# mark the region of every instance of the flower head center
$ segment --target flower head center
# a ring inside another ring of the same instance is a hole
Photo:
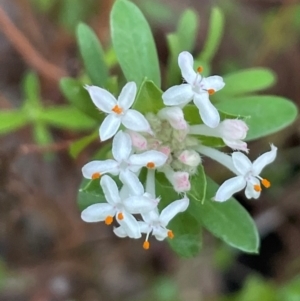
[[[112,109],[113,112],[119,115],[123,113],[123,109],[117,105],[115,105]]]
[[[111,216],[107,216],[105,219],[105,223],[106,225],[110,225],[113,221],[113,217]]]
[[[208,89],[207,91],[209,95],[213,95],[216,91],[213,89]]]
[[[124,216],[120,211],[117,216],[118,220],[123,220],[124,218]]]
[[[199,73],[202,73],[204,69],[202,66],[199,66],[197,69],[198,74]]]
[[[257,192],[261,192],[261,190],[262,190],[260,185],[257,184],[253,186],[254,190]]]
[[[93,173],[91,177],[93,179],[91,180],[99,179],[101,176],[102,175],[98,172],[94,173]]]

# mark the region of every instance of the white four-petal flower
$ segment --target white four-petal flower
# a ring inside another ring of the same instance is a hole
[[[275,160],[277,152],[277,147],[271,144],[271,150],[265,153],[256,159],[253,163],[249,160],[247,156],[240,152],[234,152],[232,155],[232,162],[236,171],[237,176],[227,180],[222,184],[216,193],[214,200],[219,202],[223,202],[227,200],[235,193],[245,188],[246,186],[245,194],[248,199],[254,198],[257,199],[260,195],[261,189],[260,180],[262,184],[266,188],[270,187],[270,182],[267,180],[260,177],[259,175],[265,166],[271,163]]]
[[[128,82],[123,88],[117,100],[111,93],[106,90],[96,86],[85,86],[94,104],[102,111],[108,114],[102,123],[99,130],[100,138],[102,142],[114,136],[120,127],[121,123],[127,128],[135,131],[152,133],[150,126],[148,122],[144,116],[139,112],[130,108],[134,102],[137,91],[137,85],[133,82]]]
[[[139,171],[143,166],[152,169],[163,166],[169,157],[161,152],[154,150],[147,151],[139,154],[132,154],[132,142],[129,134],[122,131],[119,131],[114,137],[112,145],[112,154],[114,158],[102,161],[95,160],[90,162],[83,166],[82,171],[84,177],[88,179],[93,179],[100,178],[102,174],[108,173],[115,175],[119,175],[121,180],[131,188],[137,185],[138,178],[134,173]]]
[[[221,76],[212,76],[205,78],[194,71],[193,66],[194,60],[192,55],[189,52],[186,51],[179,53],[178,62],[182,75],[186,82],[186,83],[172,87],[163,93],[162,97],[165,105],[174,106],[184,106],[192,100],[199,110],[201,118],[206,125],[212,128],[217,127],[220,121],[220,116],[216,108],[212,104],[209,99],[209,95],[210,95],[223,88],[225,84]]]
[[[101,179],[100,183],[107,203],[100,203],[91,205],[81,212],[81,219],[86,222],[95,222],[104,221],[108,225],[113,222],[113,217],[115,217],[118,222],[126,231],[129,237],[134,238],[139,238],[141,234],[138,223],[132,214],[140,214],[148,212],[157,207],[158,200],[150,197],[145,193],[142,185],[134,192],[136,193],[125,198],[121,195],[115,182],[111,177],[104,175]]]

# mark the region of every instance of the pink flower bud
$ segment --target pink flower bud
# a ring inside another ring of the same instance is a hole
[[[192,150],[185,150],[179,155],[178,159],[183,163],[190,166],[197,166],[201,163],[201,159],[199,154],[196,151]]]
[[[130,136],[132,143],[133,147],[134,147],[138,150],[142,151],[147,150],[147,139],[145,137],[138,133],[133,131],[127,131],[127,132]]]
[[[226,119],[219,124],[218,128],[220,132],[222,138],[230,140],[242,140],[246,138],[248,127],[244,121],[236,119]]]
[[[185,121],[183,112],[181,108],[179,107],[165,107],[158,112],[158,115],[161,119],[169,121],[169,122],[173,128],[179,130],[183,130],[187,129],[188,126],[186,121]]]
[[[186,172],[175,172],[173,175],[173,185],[176,192],[182,192],[189,191],[191,187],[191,185],[189,179],[189,174]]]

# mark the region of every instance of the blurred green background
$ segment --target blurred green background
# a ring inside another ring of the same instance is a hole
[[[27,112],[34,127],[24,121],[23,113],[1,116],[0,121],[6,124],[4,131],[0,126],[0,291],[0,300],[31,300],[35,301],[54,300],[92,301],[96,300],[179,301],[190,300],[225,301],[300,301],[300,125],[298,120],[290,127],[278,133],[250,144],[250,157],[255,158],[272,143],[279,147],[278,160],[265,171],[272,180],[272,188],[264,192],[258,201],[248,200],[241,194],[236,197],[249,211],[256,221],[261,237],[260,255],[246,255],[232,249],[206,233],[204,237],[205,246],[200,254],[192,259],[183,259],[176,256],[166,243],[153,243],[149,251],[143,251],[140,242],[117,239],[105,225],[82,223],[76,203],[77,190],[81,180],[81,168],[101,145],[96,140],[75,159],[69,155],[69,145],[87,134],[87,129],[96,125],[88,119],[82,121],[82,116],[69,105],[59,88],[59,79],[65,76],[84,77],[82,63],[76,43],[75,28],[81,20],[93,27],[103,46],[113,75],[121,74],[115,63],[114,53],[110,51],[109,14],[114,0],[0,0],[0,110],[18,110],[34,102],[39,110]],[[218,5],[225,15],[224,37],[212,62],[212,73],[220,75],[248,67],[268,67],[277,74],[277,84],[264,93],[288,97],[299,107],[300,99],[300,5],[298,1],[262,0],[218,1],[136,0],[151,25],[159,55],[162,74],[166,74],[168,59],[167,34],[175,31],[179,17],[186,8],[193,8],[201,20],[195,47],[196,53],[200,52],[205,40],[212,6]],[[207,160],[205,170],[221,183],[229,174]],[[14,129],[22,125],[18,130],[8,133],[7,124]],[[44,114],[37,123],[36,114]],[[162,83],[167,89],[168,78]]]

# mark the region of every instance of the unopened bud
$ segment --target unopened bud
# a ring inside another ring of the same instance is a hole
[[[179,155],[178,159],[183,163],[190,166],[198,166],[201,162],[201,158],[199,154],[196,151],[192,150],[185,150]]]
[[[176,192],[182,192],[189,191],[191,187],[191,185],[189,179],[189,174],[186,172],[175,172],[173,176],[173,185]]]
[[[236,119],[226,119],[219,124],[218,128],[223,139],[234,140],[242,140],[246,138],[248,127],[244,121]]]
[[[138,133],[133,131],[128,131],[128,133],[130,136],[132,143],[133,147],[134,147],[138,150],[142,151],[147,150],[147,139],[145,137]]]
[[[169,122],[173,128],[179,130],[183,130],[187,129],[188,126],[186,121],[185,121],[183,112],[181,108],[179,107],[168,107],[161,109],[158,113],[159,118],[169,121]]]

